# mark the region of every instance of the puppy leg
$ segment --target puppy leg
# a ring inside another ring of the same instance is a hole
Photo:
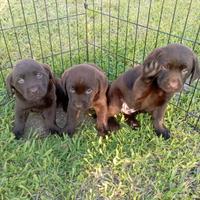
[[[121,111],[122,103],[120,99],[117,95],[112,95],[112,98],[108,99],[110,100],[109,103],[110,101],[108,108],[108,130],[111,131],[116,131],[120,129],[120,125],[119,124],[114,116],[115,115],[117,114]]]
[[[153,116],[153,125],[155,129],[155,131],[157,135],[158,136],[162,136],[165,140],[166,138],[166,140],[170,138],[170,131],[164,126],[163,121],[164,116],[165,112],[165,111],[167,104],[164,104],[164,105],[155,109],[152,114]]]
[[[17,106],[15,110],[16,111],[14,124],[13,132],[15,136],[15,140],[16,138],[17,140],[21,138],[24,134],[25,123],[26,123],[28,115],[28,112],[23,111],[25,110],[19,109]]]
[[[52,106],[48,108],[43,111],[42,115],[44,119],[45,127],[49,133],[54,134],[52,133],[60,134],[61,132],[61,128],[57,126],[56,121],[56,104],[53,104]]]
[[[139,112],[135,112],[129,115],[127,114],[124,114],[125,120],[128,125],[133,129],[136,129],[140,127],[140,124],[136,118],[136,117],[138,113]]]
[[[72,137],[75,131],[76,126],[78,118],[79,118],[80,112],[81,111],[77,111],[79,110],[75,109],[73,105],[69,102],[67,112],[66,128],[67,134],[68,132],[69,137]]]
[[[106,98],[102,98],[102,99],[95,102],[94,104],[94,108],[96,113],[97,119],[97,129],[100,136],[105,136],[105,135],[107,131],[107,102]]]

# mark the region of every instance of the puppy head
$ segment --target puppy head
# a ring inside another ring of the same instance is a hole
[[[156,49],[145,59],[144,64],[145,65],[149,65],[152,63],[157,63],[160,70],[159,71],[156,75],[157,79],[157,83],[159,87],[168,93],[172,93],[180,91],[182,89],[183,85],[187,78],[191,77],[190,82],[200,77],[200,67],[198,63],[198,60],[196,56],[192,51],[192,50],[185,46],[180,44],[170,44],[165,47]]]
[[[13,70],[8,76],[6,81],[7,85],[8,91],[24,98],[25,100],[30,101],[34,101],[39,100],[45,96],[47,92],[49,81],[49,80],[53,78],[52,74],[48,65],[44,65],[37,62],[31,59],[25,59],[27,60],[22,60],[17,63],[14,67]]]
[[[69,99],[69,101],[74,108],[78,110],[85,110],[89,109],[92,105],[93,102],[98,99],[101,94],[107,90],[107,82],[105,77],[103,73],[97,68],[93,65],[85,64],[80,64],[82,65],[77,65],[65,71],[62,77],[63,88],[64,88],[68,95]]]

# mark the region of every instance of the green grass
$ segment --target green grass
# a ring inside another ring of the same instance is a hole
[[[98,137],[94,125],[91,121],[86,122],[82,127],[78,129],[76,135],[71,139],[66,136],[62,138],[53,136],[41,139],[37,137],[37,132],[24,140],[16,141],[11,130],[14,117],[14,105],[12,101],[8,100],[4,80],[10,70],[9,55],[13,63],[22,58],[31,57],[31,51],[36,59],[50,64],[58,76],[68,67],[72,64],[86,62],[85,15],[75,16],[69,19],[65,18],[59,20],[60,35],[58,29],[57,15],[61,18],[66,15],[66,0],[58,0],[58,8],[56,13],[56,5],[54,0],[47,1],[48,14],[51,38],[49,34],[44,1],[36,1],[22,0],[25,11],[26,21],[29,25],[28,30],[30,38],[31,50],[23,17],[20,0],[10,0],[15,26],[23,26],[18,28],[6,29],[13,26],[7,1],[2,1],[0,5],[0,19],[5,32],[0,31],[0,66],[1,70],[0,87],[0,102],[7,103],[0,107],[0,199],[20,199],[53,199],[114,199],[118,200],[127,199],[200,199],[200,134],[193,130],[190,124],[195,125],[197,119],[192,114],[199,114],[200,91],[190,88],[189,92],[182,92],[180,102],[176,103],[179,96],[174,97],[168,107],[165,117],[166,125],[172,131],[172,138],[166,142],[161,138],[156,137],[153,131],[150,117],[146,114],[138,116],[142,127],[136,131],[131,130],[125,123],[122,116],[118,116],[122,129],[103,140]],[[102,24],[101,26],[100,1],[95,1],[94,7],[97,12],[93,12],[93,1],[88,0],[88,38],[89,62],[96,62],[106,71],[109,78],[111,80],[128,68],[132,63],[135,43],[136,26],[121,20],[119,21],[115,18],[110,18],[110,31],[109,29],[109,16],[102,16]],[[172,34],[199,41],[199,35],[196,39],[199,23],[199,9],[200,4],[199,0],[193,0],[184,35],[183,31],[190,1],[179,0],[172,29]],[[160,30],[166,32],[170,31],[175,1],[165,1]],[[135,56],[135,61],[142,62],[146,29],[139,26]],[[157,29],[159,20],[162,1],[153,1],[149,27]],[[141,1],[141,7],[139,19],[139,24],[146,26],[149,6],[149,1]],[[145,56],[154,48],[157,32],[149,29],[147,37]],[[131,1],[128,20],[136,23],[138,1]],[[121,0],[119,18],[127,20],[127,1]],[[68,13],[70,17],[76,14],[76,1],[68,0]],[[111,15],[118,18],[118,1],[111,1]],[[167,45],[168,41],[168,35],[160,33],[157,46]],[[169,42],[182,42],[192,48],[192,42],[184,40],[171,36]],[[77,6],[79,14],[84,13],[83,1],[79,0]],[[103,13],[109,13],[109,1],[103,1]],[[33,3],[35,2],[38,21],[42,21],[37,27]],[[197,44],[193,50],[200,55],[200,45]],[[20,55],[16,39],[16,34],[19,41],[21,55]],[[190,113],[185,120],[185,113],[182,108]],[[9,53],[7,51],[3,34],[4,33]],[[49,40],[51,40],[53,52],[51,52],[51,46]],[[60,54],[61,50],[68,53]],[[67,51],[72,50],[71,54]]]

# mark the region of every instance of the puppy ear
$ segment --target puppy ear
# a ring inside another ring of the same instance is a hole
[[[67,94],[67,89],[66,85],[67,87],[67,82],[69,74],[69,70],[65,70],[65,71],[62,75],[61,79],[61,83],[62,87],[66,94]]]
[[[49,79],[54,80],[54,77],[52,72],[50,66],[46,64],[42,64],[42,66],[48,74],[49,75]]]
[[[6,88],[10,94],[11,92],[12,96],[14,93],[13,88],[14,90],[13,83],[12,73],[11,73],[7,76],[6,81]]]
[[[94,99],[98,99],[99,95],[101,95],[101,93],[105,93],[105,95],[108,89],[108,81],[106,77],[102,74],[98,74],[97,76],[98,86],[98,91],[95,96]]]
[[[189,84],[191,84],[191,82],[199,78],[200,78],[200,65],[198,59],[196,55],[194,55],[193,64],[192,71],[191,72],[191,76]]]

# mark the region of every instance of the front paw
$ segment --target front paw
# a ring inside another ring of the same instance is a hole
[[[165,128],[165,129],[160,130],[162,129],[156,129],[155,131],[157,136],[160,137],[161,136],[166,140],[170,138],[170,131],[169,130]]]
[[[102,126],[97,127],[98,133],[99,136],[104,137],[105,137],[105,136],[108,132],[108,128],[106,126],[102,125]]]
[[[116,117],[110,117],[108,120],[108,130],[112,132],[118,131],[120,129],[120,125],[115,118]]]
[[[161,69],[161,66],[157,63],[159,62],[153,61],[152,62],[147,64],[143,66],[143,76],[146,78],[151,78],[155,76]]]
[[[22,138],[24,134],[24,131],[22,130],[16,129],[18,128],[13,128],[13,132],[15,136],[15,139],[18,140]]]
[[[62,129],[58,127],[51,127],[53,128],[49,128],[48,131],[50,134],[56,134],[61,135],[62,131]]]
[[[75,132],[75,128],[73,127],[67,127],[67,129],[66,130],[69,137],[72,138],[72,136],[73,136]]]
[[[127,122],[126,123],[134,130],[138,129],[139,127],[140,129],[140,125],[138,121],[137,120],[129,119],[125,121]]]

